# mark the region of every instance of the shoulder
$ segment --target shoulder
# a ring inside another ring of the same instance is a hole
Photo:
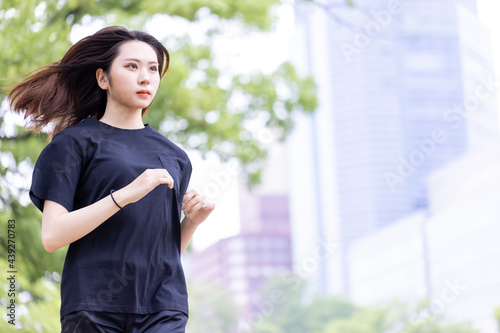
[[[49,144],[57,143],[61,141],[68,140],[76,140],[80,139],[82,135],[89,126],[89,121],[87,120],[91,118],[86,118],[88,119],[85,119],[79,123],[69,127],[55,134],[52,138]]]
[[[92,124],[91,118],[87,118],[81,122],[65,129],[55,134],[51,140],[42,152],[41,157],[45,156],[48,158],[57,158],[66,157],[68,158],[83,157],[85,151],[88,144],[88,139],[92,134],[91,130],[94,126]]]
[[[192,167],[190,159],[187,153],[178,145],[173,142],[165,136],[152,128],[150,132],[152,137],[155,144],[154,151],[157,151],[161,161],[166,163],[173,164],[179,167],[180,170],[189,174],[191,173]]]
[[[179,159],[186,161],[189,161],[189,157],[183,148],[173,142],[165,136],[156,130],[152,128],[150,132],[155,139],[156,142],[158,142],[158,146],[155,148],[160,150]]]
[[[79,123],[69,127],[56,134],[53,138],[53,140],[69,139],[73,139],[77,140],[85,138],[90,136],[93,134],[95,135],[96,132],[103,131],[103,129],[99,128],[99,121],[93,118],[88,117]]]

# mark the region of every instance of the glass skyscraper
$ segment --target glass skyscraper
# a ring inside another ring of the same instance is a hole
[[[476,149],[498,138],[498,124],[495,95],[496,91],[488,31],[478,21],[474,0],[403,0],[399,1],[357,0],[353,9],[345,6],[338,1],[299,2],[296,8],[297,35],[292,48],[292,60],[303,73],[313,75],[317,81],[320,105],[315,115],[298,117],[295,134],[289,139],[290,178],[305,177],[307,184],[292,189],[290,199],[295,266],[301,266],[314,250],[320,239],[336,243],[337,251],[324,254],[310,274],[317,290],[349,294],[349,274],[346,262],[350,245],[358,239],[391,224],[400,218],[427,207],[426,178],[434,170],[454,160],[466,152]]]

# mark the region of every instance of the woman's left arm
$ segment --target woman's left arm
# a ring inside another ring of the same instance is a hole
[[[182,209],[185,215],[185,216],[181,223],[181,254],[185,251],[196,229],[210,214],[214,210],[215,206],[214,204],[209,202],[205,197],[194,190],[191,190],[184,195],[182,206]]]

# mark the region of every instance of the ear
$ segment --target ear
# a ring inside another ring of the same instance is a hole
[[[104,90],[108,90],[109,86],[109,80],[108,76],[106,72],[104,72],[102,68],[98,68],[96,72],[96,76],[97,82],[101,89]]]

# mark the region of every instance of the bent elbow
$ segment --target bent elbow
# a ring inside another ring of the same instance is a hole
[[[59,247],[56,246],[53,241],[47,234],[48,233],[42,233],[42,243],[44,248],[47,252],[52,253],[58,249]]]
[[[44,246],[45,250],[49,253],[52,253],[56,251],[57,249],[54,247],[48,246],[44,244]]]

